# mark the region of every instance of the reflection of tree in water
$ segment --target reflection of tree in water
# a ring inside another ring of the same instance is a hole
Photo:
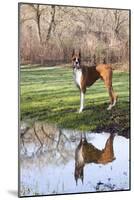
[[[74,147],[72,143],[73,133],[71,136],[61,129],[58,129],[55,124],[54,126],[48,124],[38,123],[34,123],[31,127],[26,125],[21,127],[21,132],[20,136],[21,140],[20,141],[21,147],[20,151],[21,155],[25,155],[26,157],[30,154],[28,153],[31,152],[30,156],[41,156],[41,155],[46,157],[46,158],[47,163],[49,158],[49,163],[53,163],[57,164],[63,162],[61,163],[65,163],[69,161],[72,156],[73,159],[74,155],[74,151],[73,149]]]
[[[81,139],[75,151],[75,170],[74,174],[76,182],[76,185],[79,178],[80,178],[83,183],[84,177],[84,167],[86,163],[87,163],[106,164],[113,161],[115,159],[114,154],[113,146],[114,134],[110,134],[110,135],[106,142],[104,149],[100,150],[95,147],[95,146],[90,143],[88,143],[85,134],[83,139],[82,137],[82,133],[81,135]]]
[[[21,155],[25,155],[26,157],[43,156],[43,158],[47,162],[55,164],[67,163],[71,158],[74,159],[74,153],[75,155],[75,181],[79,178],[83,181],[84,176],[83,171],[84,167],[86,163],[92,163],[90,162],[105,164],[109,162],[113,161],[114,157],[113,144],[114,135],[112,133],[110,136],[107,140],[104,150],[100,150],[90,143],[88,143],[86,137],[82,138],[82,135],[79,143],[77,147],[78,140],[77,135],[79,139],[79,134],[76,134],[76,132],[60,129],[55,125],[46,124],[42,123],[35,123],[31,126],[22,126],[21,131],[21,147],[20,151]]]
[[[79,188],[81,193],[84,187],[85,191],[108,191],[115,190],[119,188],[128,188],[128,175],[124,176],[124,172],[128,172],[127,164],[125,165],[124,161],[120,163],[121,156],[120,155],[120,150],[122,146],[125,148],[123,155],[127,151],[127,147],[128,141],[121,137],[117,137],[114,141],[114,135],[105,134],[90,133],[83,137],[80,132],[76,131],[62,129],[58,129],[55,125],[46,124],[42,122],[38,123],[37,122],[30,126],[27,125],[21,126],[20,139],[20,161],[21,175],[22,185],[27,186],[31,188],[36,191],[38,191],[33,184],[33,177],[40,186],[44,182],[44,187],[43,192],[48,192],[47,185],[52,187],[51,192],[55,191],[58,193],[67,191],[71,191],[78,192]],[[80,180],[84,181],[84,185],[80,184],[78,188],[74,182]],[[121,173],[122,181],[118,180],[116,184],[116,174]],[[115,158],[116,154],[116,161],[111,164],[104,167],[99,164],[106,164],[113,161]],[[86,169],[84,169],[85,165],[89,163],[96,163],[92,165],[88,165]],[[27,181],[24,177],[31,176],[31,179]],[[113,145],[113,140],[114,142],[115,151],[114,152]]]

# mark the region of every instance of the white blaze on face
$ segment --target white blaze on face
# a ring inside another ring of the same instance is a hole
[[[74,66],[76,66],[76,62],[78,61],[76,61],[77,59],[76,57],[74,61]]]
[[[75,62],[77,67],[78,65],[79,67],[79,61],[77,57],[76,58]]]

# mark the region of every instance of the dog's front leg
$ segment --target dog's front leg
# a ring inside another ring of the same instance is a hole
[[[79,112],[80,114],[83,110],[84,106],[84,94],[81,90],[80,92],[80,107]]]

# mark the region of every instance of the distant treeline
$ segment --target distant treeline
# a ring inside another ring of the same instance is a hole
[[[127,63],[129,59],[129,11],[125,10],[103,9],[91,8],[87,8],[60,6],[49,5],[29,4],[23,4],[23,2],[20,6],[20,64],[44,64],[48,63],[50,64],[65,63],[69,63],[71,59],[72,49],[81,50],[83,61],[90,63],[88,64],[105,62],[108,63]]]

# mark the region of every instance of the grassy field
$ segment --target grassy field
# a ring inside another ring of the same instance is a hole
[[[129,136],[129,73],[125,72],[118,72],[114,71],[113,78],[113,86],[115,90],[119,97],[117,105],[110,111],[106,111],[107,106],[108,108],[109,100],[108,94],[102,81],[98,80],[94,85],[87,89],[86,97],[85,102],[85,110],[80,114],[77,112],[79,108],[79,92],[74,83],[72,75],[72,69],[63,67],[58,67],[56,68],[52,67],[48,68],[38,67],[21,67],[20,74],[20,107],[21,121],[32,121],[30,122],[38,121],[42,121],[56,123],[60,127],[75,129],[86,131],[102,132],[103,131],[118,132],[118,133],[127,137]]]

